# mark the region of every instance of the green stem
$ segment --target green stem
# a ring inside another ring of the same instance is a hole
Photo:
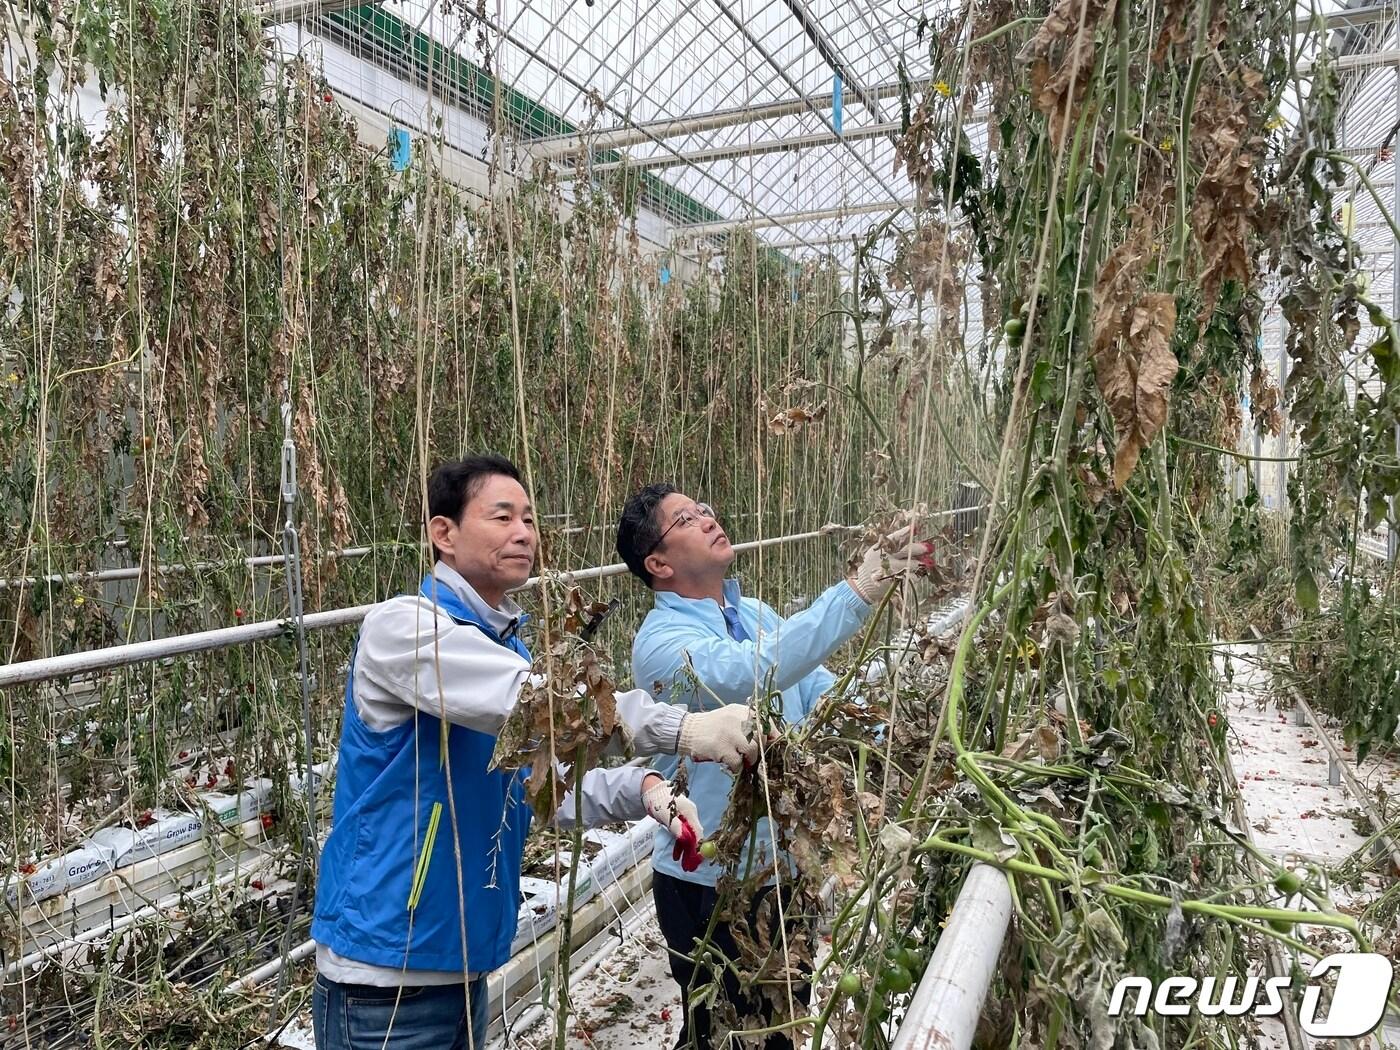
[[[1235,923],[1251,920],[1284,920],[1298,924],[1327,926],[1347,931],[1364,950],[1368,950],[1368,942],[1355,919],[1339,913],[1282,909],[1248,905],[1218,905],[1195,899],[1180,900],[1108,882],[1079,883],[1085,889],[1097,888],[1105,894],[1128,902],[1164,908],[1179,906],[1183,912],[1201,914]],[[938,850],[956,853],[1019,874],[1067,884],[1076,884],[1072,877],[1058,870],[1016,859],[1002,859],[987,851],[948,840],[939,832],[926,838],[916,849],[923,851]],[[1269,929],[1259,928],[1260,932],[1271,933]]]
[[[1168,442],[1182,444],[1219,454],[1231,456],[1239,460],[1248,461],[1290,463],[1301,462],[1307,459],[1321,458],[1334,454],[1342,449],[1341,445],[1336,446],[1316,452],[1307,452],[1297,457],[1281,457],[1255,456],[1240,451],[1219,446],[1174,434],[1168,434]]]
[[[1168,260],[1165,287],[1175,295],[1177,282],[1184,264],[1189,226],[1186,213],[1190,132],[1197,92],[1208,53],[1205,47],[1209,25],[1209,0],[1197,5],[1197,32],[1193,47],[1193,57],[1183,98],[1178,131],[1176,193],[1172,252]]]

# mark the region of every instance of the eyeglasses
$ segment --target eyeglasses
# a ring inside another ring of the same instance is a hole
[[[713,520],[718,516],[712,507],[705,503],[697,503],[693,514],[687,511],[680,513],[666,529],[662,531],[656,542],[649,549],[643,557],[647,557],[659,547],[669,532],[677,527],[686,528],[694,524],[702,518]]]

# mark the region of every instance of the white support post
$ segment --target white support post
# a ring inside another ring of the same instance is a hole
[[[966,1050],[971,1045],[999,959],[1012,908],[1011,890],[1005,872],[993,866],[979,863],[972,865],[935,947],[933,955],[892,1044],[892,1050]]]

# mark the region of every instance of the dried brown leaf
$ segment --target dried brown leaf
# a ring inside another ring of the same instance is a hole
[[[1052,142],[1060,142],[1086,93],[1092,76],[1095,54],[1096,35],[1100,26],[1113,18],[1115,0],[1059,0],[1018,55],[1017,62],[1030,67],[1032,98],[1035,105],[1048,119]]]
[[[1114,464],[1114,486],[1122,490],[1136,465],[1141,453],[1166,422],[1170,388],[1179,364],[1169,348],[1176,315],[1175,299],[1168,293],[1148,293],[1132,310],[1125,338],[1114,351],[1095,358],[1096,375],[1114,420],[1117,445]]]

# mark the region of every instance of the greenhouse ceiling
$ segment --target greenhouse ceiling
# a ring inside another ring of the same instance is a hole
[[[538,160],[551,161],[562,179],[601,178],[625,166],[642,171],[644,197],[656,217],[644,234],[657,243],[722,234],[735,226],[752,226],[765,241],[794,255],[836,250],[875,221],[910,206],[907,182],[895,168],[894,140],[900,130],[899,77],[919,85],[928,79],[929,52],[919,33],[919,19],[952,8],[945,2],[923,8],[878,0],[707,0],[692,4],[630,0],[550,0],[544,3],[395,0],[380,4],[275,0],[261,7],[294,48],[316,39],[328,68],[341,56],[339,81],[391,126],[408,124],[431,130],[484,164],[498,140],[489,122],[501,121],[519,170]],[[1305,50],[1326,35],[1344,72],[1348,104],[1347,145],[1372,162],[1374,181],[1393,186],[1386,146],[1398,118],[1396,5],[1324,0],[1323,6],[1298,6],[1298,29],[1325,25],[1328,33],[1299,38]],[[986,128],[975,110],[966,124],[971,147],[985,150]],[[1357,222],[1379,221],[1377,209],[1358,203]],[[414,85],[420,95],[395,97],[395,79]],[[1284,98],[1279,119],[1294,120],[1297,100]],[[503,105],[492,105],[497,76]]]

